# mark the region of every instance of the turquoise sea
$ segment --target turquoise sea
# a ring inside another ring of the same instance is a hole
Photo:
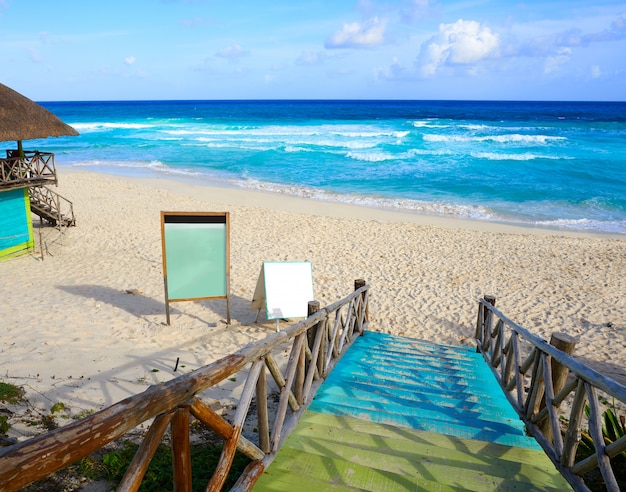
[[[371,101],[124,101],[120,102],[58,102],[40,103],[80,132],[80,136],[25,142],[26,149],[55,152],[57,166],[85,168],[123,175],[157,175],[174,179],[189,178],[316,199],[471,219],[546,227],[626,234],[626,103],[584,102]]]

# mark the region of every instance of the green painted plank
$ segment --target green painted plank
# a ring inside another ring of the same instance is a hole
[[[287,492],[291,491],[298,492],[320,492],[324,491],[343,492],[353,492],[362,491],[363,489],[330,482],[321,480],[312,476],[303,476],[294,474],[287,470],[283,470],[277,467],[271,467],[267,469],[254,486],[254,490],[258,492]]]
[[[342,487],[351,487],[361,490],[375,492],[386,492],[405,491],[447,489],[438,484],[416,474],[412,475],[401,475],[352,462],[314,454],[304,453],[285,446],[280,453],[282,459],[278,462],[274,462],[254,487],[255,491],[265,491],[267,480],[271,481],[271,473],[278,473],[276,469],[299,477],[302,483],[308,481],[308,477],[314,477],[321,482],[331,485],[317,490],[323,491],[329,490],[332,485],[336,484]]]
[[[475,428],[482,428],[501,433],[524,434],[525,426],[515,413],[515,419],[507,418],[505,412],[495,412],[491,413],[466,411],[439,405],[438,401],[424,402],[419,405],[410,406],[406,402],[390,401],[383,401],[372,399],[347,400],[342,397],[325,393],[316,397],[310,408],[314,411],[334,411],[344,412],[341,408],[352,408],[356,413],[371,412],[379,412],[383,414],[394,414],[408,419],[417,418],[422,420],[428,419]]]
[[[532,439],[526,436],[520,431],[516,435],[513,429],[504,427],[493,422],[492,427],[482,426],[471,427],[465,424],[450,422],[444,419],[431,418],[426,420],[418,415],[414,416],[375,412],[366,410],[361,411],[346,405],[324,405],[319,407],[312,404],[310,408],[313,411],[319,411],[332,414],[369,420],[373,422],[399,426],[411,429],[442,433],[442,434],[470,439],[493,442],[505,445],[525,447],[533,449],[540,449],[539,445]]]
[[[334,433],[337,428],[349,434],[349,442],[365,446],[371,446],[385,441],[393,443],[392,451],[411,453],[419,446],[429,447],[436,446],[449,453],[460,449],[471,460],[471,455],[487,456],[500,460],[511,461],[515,463],[538,464],[554,470],[553,466],[543,451],[533,449],[507,446],[483,441],[465,439],[453,436],[448,436],[433,432],[421,431],[382,424],[373,424],[369,421],[308,411],[303,414],[297,430],[297,436],[308,436],[313,439]]]
[[[379,460],[371,460],[363,453],[353,449],[353,459],[344,459],[336,454],[327,457],[317,453],[309,453],[286,446],[281,451],[281,460],[272,464],[269,470],[278,469],[301,477],[303,481],[310,476],[322,481],[376,492],[397,491],[431,490],[431,484],[451,489],[481,492],[492,491],[531,491],[560,492],[564,490],[560,485],[556,487],[548,484],[518,480],[518,475],[510,478],[496,477],[489,474],[474,471],[460,463],[453,467],[440,467],[430,460],[415,456],[414,460],[399,460],[382,454],[378,455]]]
[[[527,450],[456,438],[442,438],[436,434],[395,428],[359,420],[305,412],[302,421],[286,441],[277,457],[255,486],[254,491],[303,490],[369,490],[373,491],[406,490],[544,491],[548,492],[568,490],[569,486],[542,452]],[[329,422],[323,423],[325,417]]]
[[[368,422],[357,431],[349,428],[319,424],[313,427],[302,425],[288,439],[284,446],[303,452],[355,462],[374,468],[381,469],[402,475],[415,474],[416,467],[420,475],[434,482],[459,486],[456,477],[451,483],[449,478],[461,475],[466,486],[473,483],[472,490],[481,490],[487,477],[492,481],[500,483],[512,481],[519,483],[538,483],[557,489],[563,485],[563,480],[547,457],[540,451],[522,453],[516,452],[519,448],[509,448],[486,443],[481,447],[475,446],[478,453],[467,453],[467,440],[457,438],[453,440],[454,446],[441,447],[431,433],[423,436],[421,432],[415,431],[382,437],[377,431],[378,424]],[[508,459],[501,459],[498,454],[509,450]]]

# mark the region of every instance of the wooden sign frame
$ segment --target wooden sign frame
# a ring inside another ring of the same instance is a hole
[[[227,323],[230,324],[230,227],[229,212],[169,212],[161,211],[161,222],[162,252],[166,315],[166,321],[170,326],[170,302],[201,300],[226,299],[227,309]]]

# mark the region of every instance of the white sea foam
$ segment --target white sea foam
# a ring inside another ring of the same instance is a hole
[[[602,221],[583,218],[584,219],[560,219],[537,221],[534,224],[538,226],[542,226],[552,228],[593,231],[607,233],[626,234],[626,220]]]
[[[485,152],[474,152],[469,155],[475,158],[477,158],[497,161],[502,160],[507,160],[526,161],[538,159],[564,160],[573,159],[563,155],[549,155],[535,154],[527,152],[520,154],[503,153]]]
[[[448,128],[449,126],[450,125],[439,124],[441,123],[436,123],[432,122],[435,120],[421,120],[417,121],[413,121],[413,126],[417,128]]]
[[[170,167],[157,160],[145,161],[140,160],[110,161],[92,160],[90,161],[83,161],[72,164],[73,167],[101,167],[122,168],[145,169],[158,170],[168,172],[171,168]]]
[[[479,206],[454,204],[442,201],[423,201],[399,198],[390,198],[348,194],[340,194],[305,186],[293,185],[285,185],[260,181],[252,179],[233,180],[233,183],[237,186],[255,190],[289,195],[303,198],[335,202],[367,207],[390,209],[400,211],[452,216],[478,220],[494,220],[495,216],[491,210],[485,207]]]
[[[345,155],[348,157],[356,160],[368,162],[380,162],[390,160],[397,160],[400,156],[392,154],[379,152],[377,153],[359,153],[349,152]]]
[[[542,135],[533,135],[513,134],[499,135],[477,136],[452,135],[430,134],[426,134],[422,136],[425,141],[436,142],[482,142],[491,141],[499,143],[516,143],[540,145],[545,145],[548,143],[566,140],[566,137]]]
[[[96,131],[114,129],[144,129],[153,128],[157,125],[150,124],[138,123],[121,123],[99,122],[93,122],[89,123],[77,123],[70,125],[75,129],[80,132]]]

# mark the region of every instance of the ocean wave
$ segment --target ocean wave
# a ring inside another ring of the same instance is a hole
[[[537,221],[533,223],[538,226],[562,229],[591,231],[605,233],[626,234],[626,220],[597,220],[582,218],[584,219],[558,219]]]
[[[338,149],[348,149],[355,150],[375,148],[378,142],[344,141],[320,140],[293,138],[278,139],[262,138],[233,138],[229,139],[223,138],[198,137],[192,141],[188,141],[187,145],[194,145],[194,142],[200,142],[204,146],[208,146],[217,148],[277,150],[288,147],[293,148],[297,147],[306,148],[311,151],[322,152],[333,152]]]
[[[504,154],[489,152],[474,152],[470,153],[471,157],[480,159],[495,160],[493,161],[507,160],[526,161],[538,159],[565,160],[574,159],[568,156],[556,155],[545,155],[529,153],[517,154],[506,153]]]
[[[382,153],[362,153],[362,154],[351,152],[347,152],[346,157],[360,161],[369,162],[380,162],[390,160],[396,160],[400,158],[400,156],[396,154]]]
[[[389,209],[396,211],[420,213],[432,215],[443,215],[475,220],[491,221],[495,219],[493,212],[487,207],[471,205],[456,204],[448,202],[433,202],[401,198],[390,198],[348,194],[340,194],[305,186],[280,184],[265,182],[253,179],[233,180],[234,185],[245,188],[259,191],[283,194],[302,198],[341,203],[372,208]]]
[[[146,129],[153,128],[158,125],[151,124],[139,123],[121,123],[99,122],[93,122],[89,123],[74,123],[70,125],[79,132],[99,131],[104,129],[108,130],[113,129]]]
[[[307,152],[318,152],[317,150],[309,148],[304,147],[300,147],[292,145],[287,145],[284,147],[284,151],[288,153]]]
[[[435,123],[432,121],[438,121],[436,120],[420,120],[418,121],[414,121],[413,120],[412,125],[417,128],[448,128],[451,126],[439,123]]]
[[[344,156],[355,160],[367,162],[381,162],[391,160],[408,160],[418,156],[439,156],[448,155],[452,152],[446,149],[429,150],[427,149],[411,149],[400,153],[374,152],[367,153],[349,152]]]
[[[551,229],[605,233],[626,234],[626,219],[612,218],[603,219],[607,212],[602,210],[594,213],[596,203],[586,203],[588,214],[583,210],[573,210],[562,203],[555,208],[549,204],[543,204],[533,212],[533,207],[527,204],[521,209],[513,209],[504,203],[491,206],[454,203],[449,201],[425,200],[376,196],[348,193],[338,193],[304,185],[292,184],[281,184],[250,178],[245,171],[238,177],[197,168],[169,166],[158,160],[146,161],[141,160],[113,161],[90,160],[72,164],[72,167],[111,169],[117,174],[131,173],[141,177],[145,173],[156,173],[185,179],[192,177],[197,184],[198,179],[225,185],[310,199],[404,212],[453,217],[465,219]],[[574,214],[594,216],[597,218],[562,218]],[[535,219],[539,213],[545,217],[540,220]],[[551,208],[551,213],[545,213]]]
[[[269,137],[320,136],[318,135],[327,136],[331,135],[350,138],[371,138],[384,137],[403,138],[411,132],[404,130],[390,130],[374,128],[356,128],[345,126],[322,125],[313,127],[303,126],[276,126],[254,127],[204,127],[200,126],[188,128],[163,128],[158,131],[162,133],[179,135],[236,136],[247,135],[257,137]]]
[[[146,161],[136,160],[112,161],[93,160],[89,161],[84,161],[73,163],[71,167],[105,167],[118,168],[141,169],[148,169],[166,171],[172,168],[157,160]]]
[[[516,143],[545,145],[548,143],[567,140],[566,137],[542,135],[506,134],[508,135],[470,136],[450,135],[430,134],[425,134],[422,138],[426,141],[439,143],[454,142],[480,142],[491,141],[499,143]]]

